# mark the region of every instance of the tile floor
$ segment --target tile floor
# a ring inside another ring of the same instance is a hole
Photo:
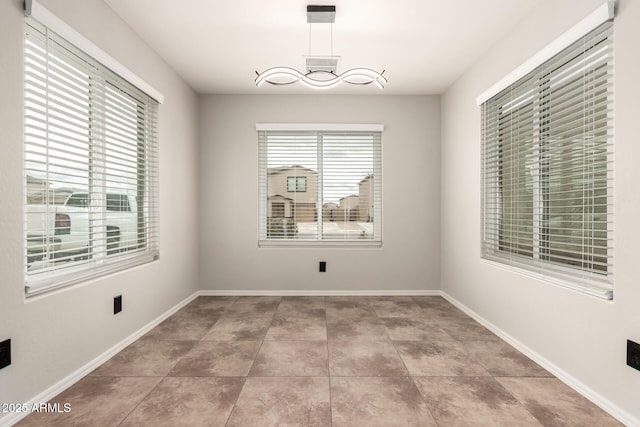
[[[51,401],[72,406],[69,414],[33,413],[22,421],[19,426],[295,426],[620,426],[614,419],[440,297],[199,297]]]

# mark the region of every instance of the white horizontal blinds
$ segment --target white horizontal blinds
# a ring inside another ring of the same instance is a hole
[[[33,19],[27,18],[25,41],[25,196],[26,272],[28,292],[34,293],[72,279],[156,256],[158,235],[155,188],[157,180],[156,102]]]
[[[612,23],[606,22],[482,105],[483,123],[483,217],[484,221],[483,256],[575,283],[589,292],[610,298],[612,294],[613,258],[613,144],[612,133],[613,113],[613,54]]]
[[[374,228],[376,192],[377,188],[375,184],[376,179],[375,166],[380,156],[380,133],[328,133],[322,135],[323,157],[323,191],[322,195],[323,217],[323,239],[356,240],[375,240],[378,234]]]
[[[267,209],[266,222],[266,239],[308,239],[315,240],[318,236],[317,220],[318,184],[319,177],[318,156],[318,141],[317,134],[302,132],[298,133],[278,132],[269,132],[266,136],[267,149],[266,154],[267,177],[266,182]]]
[[[310,131],[259,131],[261,179],[260,184],[261,211],[260,240],[332,241],[379,242],[381,238],[380,216],[381,208],[381,132],[339,131],[314,132]]]
[[[109,82],[106,87],[105,106],[105,178],[107,191],[104,208],[101,212],[106,212],[108,240],[107,253],[115,253],[122,248],[144,250],[157,254],[159,229],[157,210],[158,155],[157,150],[157,103],[124,82],[120,81],[116,87]],[[130,219],[135,214],[135,225]],[[129,197],[122,196],[124,191]],[[115,81],[116,76],[110,76]]]

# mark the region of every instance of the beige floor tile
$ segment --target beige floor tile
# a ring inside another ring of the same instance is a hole
[[[329,341],[329,367],[331,376],[366,376],[370,377],[385,376],[407,376],[408,373],[402,361],[390,340],[385,341]]]
[[[324,312],[320,313],[315,311],[305,314],[298,313],[294,314],[276,314],[266,335],[264,340],[275,340],[280,341],[284,340],[291,341],[297,340],[314,341],[327,339],[327,330]]]
[[[423,399],[411,378],[406,377],[376,378],[358,378],[331,377],[331,399],[333,427],[347,426],[388,427],[404,426],[427,427],[436,425]]]
[[[216,309],[212,310],[206,309],[201,309],[196,306],[189,305],[176,313],[145,334],[144,338],[158,339],[163,340],[177,340],[181,341],[190,340],[200,340],[218,320],[224,309]]]
[[[381,320],[377,317],[362,317],[358,318],[348,318],[344,319],[338,318],[327,318],[327,332],[329,340],[346,341],[384,341],[389,339],[385,328]]]
[[[169,374],[171,376],[193,377],[200,376],[246,376],[249,372],[253,363],[261,343],[260,341],[201,341],[179,361]]]
[[[279,304],[277,312],[280,313],[294,314],[299,312],[304,313],[310,312],[318,315],[323,314],[326,307],[325,301],[325,297],[290,296],[286,297],[283,297]]]
[[[166,376],[169,371],[177,364],[180,359],[192,349],[197,342],[195,341],[167,341],[151,339],[141,339],[131,344],[95,370],[89,375],[96,376]]]
[[[165,426],[169,427],[180,426],[190,427],[201,426],[213,427],[225,425],[243,386],[244,378],[165,378],[160,383],[125,420],[120,426],[125,427],[152,426]]]
[[[435,319],[437,324],[454,339],[459,341],[482,340],[499,340],[500,338],[476,321],[468,317],[463,317],[456,316],[452,317],[436,317]]]
[[[446,307],[454,306],[444,298],[440,296],[411,296],[412,300],[422,307],[433,307],[437,306]]]
[[[440,318],[445,319],[449,318],[468,319],[470,317],[443,298],[438,296],[414,296],[413,299],[423,310],[424,315],[431,318]]]
[[[277,376],[295,376],[299,377],[306,376],[328,376],[328,354],[326,341],[264,341],[259,351],[249,375],[262,377]]]
[[[615,426],[623,426],[619,422],[556,378],[512,378],[495,378],[501,384],[525,406],[543,425],[551,427],[596,426],[600,427]]]
[[[452,340],[453,339],[432,320],[424,318],[419,318],[392,317],[390,318],[382,318],[380,319],[385,327],[387,334],[391,340],[408,341],[425,341],[436,340],[434,341]]]
[[[227,313],[221,316],[216,323],[212,326],[207,334],[202,337],[202,340],[211,340],[226,341],[243,340],[247,341],[263,339],[273,319],[273,313],[268,313],[261,312],[257,313]]]
[[[230,307],[239,297],[233,296],[201,296],[194,299],[188,306],[192,306],[197,307],[201,309],[225,309]]]
[[[274,314],[280,303],[282,297],[262,296],[248,296],[244,297],[240,297],[230,306],[226,308],[226,311],[231,313],[252,314],[256,314],[260,313],[265,314]]]
[[[327,319],[343,320],[345,319],[369,317],[375,317],[376,313],[366,297],[327,297],[326,302],[326,311]]]
[[[394,344],[409,372],[413,376],[482,376],[489,375],[482,365],[472,359],[462,346],[453,341],[393,341]]]
[[[331,416],[329,386],[329,378],[276,378],[248,377],[226,427],[267,426],[307,426],[312,427],[331,426]]]
[[[444,426],[476,426],[480,427],[493,426],[502,426],[506,427],[519,426],[534,426],[538,427],[541,425],[520,403],[517,399],[513,396],[492,377],[413,377],[416,384],[438,424]]]
[[[462,344],[467,352],[471,354],[473,358],[480,362],[491,375],[496,376],[516,376],[539,377],[547,377],[552,376],[550,373],[510,345],[503,341],[488,341],[466,341]]]
[[[376,313],[380,317],[419,317],[423,316],[423,312],[420,306],[414,302],[412,298],[407,296],[407,297],[370,297],[370,303]]]
[[[63,413],[54,413],[40,412],[31,414],[20,422],[18,426],[50,427],[85,426],[118,426],[129,412],[138,405],[153,388],[162,380],[156,377],[94,377],[90,376],[82,379],[77,383],[51,400],[50,403],[58,403]],[[64,412],[65,404],[68,404],[69,412]]]

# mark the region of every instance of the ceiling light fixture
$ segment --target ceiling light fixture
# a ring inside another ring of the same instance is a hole
[[[311,23],[331,23],[331,56],[311,56],[309,47],[309,54],[306,58],[306,74],[293,68],[284,66],[273,67],[260,73],[256,71],[257,76],[255,82],[257,87],[265,82],[278,86],[287,85],[299,82],[312,88],[321,89],[331,88],[343,82],[356,85],[368,85],[373,83],[382,89],[388,80],[383,76],[384,70],[380,73],[368,68],[354,68],[337,75],[337,66],[340,58],[333,55],[333,24],[335,20],[335,6],[325,6],[307,5],[307,21],[310,25],[309,40],[309,46],[311,38]]]

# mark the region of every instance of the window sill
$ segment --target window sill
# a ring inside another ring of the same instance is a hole
[[[530,266],[523,263],[519,265],[508,264],[500,260],[500,257],[494,256],[490,258],[482,256],[481,261],[498,268],[549,284],[560,287],[585,295],[591,296],[605,300],[613,300],[613,290],[603,288],[607,284],[601,279],[594,279],[592,276],[580,275],[576,273],[564,273],[553,271],[537,272],[531,270],[537,266]]]
[[[383,245],[381,241],[356,241],[358,240],[350,241],[320,241],[298,240],[259,240],[257,245],[261,248],[298,248],[302,247],[317,248],[351,248],[355,247],[370,248],[379,248]]]
[[[128,257],[122,257],[115,261],[102,264],[93,264],[93,267],[87,268],[87,265],[71,268],[64,273],[58,272],[35,274],[31,277],[27,277],[25,281],[25,296],[27,300],[46,295],[81,284],[87,283],[93,280],[152,262],[156,261],[160,258],[157,253],[144,253],[135,255]]]

